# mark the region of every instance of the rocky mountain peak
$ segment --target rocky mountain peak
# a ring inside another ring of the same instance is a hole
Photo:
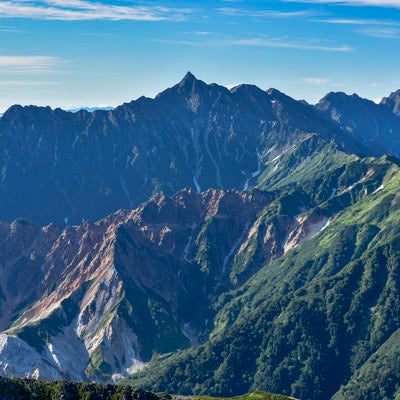
[[[266,92],[270,97],[272,99],[278,100],[284,102],[297,102],[296,100],[282,92],[277,89],[273,88],[269,88]]]
[[[184,107],[196,114],[199,113],[202,107],[206,108],[208,104],[210,93],[216,93],[216,88],[198,79],[189,71],[180,82],[158,94],[155,99],[159,101],[163,106],[170,107],[173,105],[181,107],[184,103]]]
[[[46,225],[53,222],[62,227],[88,220],[98,220],[119,209],[134,209],[160,190],[169,196],[185,187],[191,187],[199,192],[212,188],[249,190],[272,164],[267,163],[313,134],[325,140],[333,140],[352,152],[366,131],[371,131],[380,141],[379,147],[372,145],[372,154],[389,152],[399,156],[400,150],[380,140],[387,135],[396,137],[399,120],[390,110],[359,98],[357,110],[352,105],[353,98],[344,94],[330,94],[314,108],[290,97],[275,89],[263,90],[254,85],[240,85],[230,90],[216,84],[207,84],[188,72],[181,81],[152,99],[143,97],[109,111],[80,112],[72,113],[48,107],[12,106],[0,120],[0,169],[2,173],[0,184],[0,218],[9,222],[19,217],[27,218],[40,225]],[[354,124],[341,117],[351,112],[355,115],[361,111],[366,111],[370,117],[356,134]],[[334,96],[347,100],[349,106],[339,108]],[[397,120],[385,125],[383,120],[389,116]],[[382,128],[377,134],[375,119]],[[365,145],[370,146],[369,138],[365,138]],[[357,144],[350,147],[349,139]]]
[[[319,101],[316,106],[320,110],[336,110],[343,111],[347,109],[347,112],[359,112],[363,110],[367,107],[376,109],[377,105],[372,101],[361,97],[355,93],[349,95],[343,92],[330,92]]]
[[[400,89],[396,91],[391,93],[388,97],[384,97],[380,103],[381,104],[387,107],[391,110],[392,110],[395,115],[400,116]]]
[[[265,91],[253,84],[241,84],[236,86],[231,89],[231,93],[235,93],[241,95],[250,95],[248,94],[257,95],[265,95]]]
[[[197,82],[200,81],[189,71],[188,71],[178,85],[181,87],[187,86],[191,86]]]
[[[188,95],[193,95],[197,93],[199,93],[205,90],[208,86],[205,82],[196,78],[191,72],[187,72],[183,79],[176,85],[174,86],[179,94]]]
[[[317,104],[317,107],[322,108],[326,108],[331,105],[340,104],[346,101],[349,97],[350,96],[343,92],[330,92],[327,94],[321,99],[319,101]]]
[[[379,156],[385,153],[389,153],[398,156],[400,153],[400,141],[399,136],[395,133],[400,130],[400,120],[393,112],[390,107],[387,108],[370,100],[361,97],[356,94],[348,95],[342,92],[330,92],[313,107],[328,120],[332,120],[336,122],[346,134],[358,143],[358,154],[367,154]]]

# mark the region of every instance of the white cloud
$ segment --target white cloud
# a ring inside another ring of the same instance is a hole
[[[34,80],[36,81],[32,81],[20,80],[22,81],[14,80],[0,80],[0,86],[3,87],[22,87],[43,86],[49,86],[54,85],[57,83],[50,81],[40,81]]]
[[[77,20],[137,20],[143,21],[180,20],[185,19],[185,16],[193,10],[187,9],[175,9],[158,6],[124,6],[108,4],[100,1],[84,0],[39,0],[35,1],[27,0],[0,1],[0,18],[24,18],[46,20],[64,20],[68,21]]]
[[[348,52],[352,51],[352,48],[346,45],[338,46],[334,46],[316,45],[311,43],[303,42],[293,42],[280,39],[273,39],[254,38],[250,39],[246,39],[232,40],[226,42],[226,44],[241,46],[259,47],[282,48],[286,48],[306,50],[322,51],[335,52]]]
[[[332,24],[347,25],[351,25],[358,28],[354,31],[361,34],[366,36],[389,39],[400,39],[400,22],[388,20],[368,19],[352,19],[330,18],[328,19],[324,19],[316,20],[319,22]]]
[[[48,73],[55,67],[61,64],[62,60],[56,57],[48,56],[0,56],[0,73],[40,73],[44,72]]]
[[[329,83],[329,80],[325,78],[311,77],[312,78],[307,78],[303,79],[303,82],[310,85],[324,85]]]
[[[352,48],[346,45],[339,46],[317,45],[313,43],[303,42],[292,42],[287,40],[276,38],[271,39],[259,38],[252,38],[248,39],[234,39],[212,40],[195,41],[193,40],[181,40],[183,39],[175,40],[163,39],[157,40],[157,42],[167,44],[206,47],[219,47],[230,46],[253,47],[278,48],[316,51],[337,52],[351,52]]]
[[[383,7],[396,8],[400,8],[400,0],[282,0],[288,2],[307,3],[324,4],[335,4],[339,5],[358,6],[368,6]]]
[[[316,17],[322,14],[311,10],[292,11],[292,12],[272,10],[253,10],[234,8],[218,8],[217,11],[226,15],[231,16],[253,17],[266,18],[280,18],[303,17]]]
[[[20,29],[13,26],[0,25],[0,32],[15,33],[26,33],[26,31]]]
[[[363,29],[359,30],[359,33],[361,33],[367,36],[380,38],[389,39],[400,39],[400,29],[392,28],[365,28],[367,29]]]
[[[194,35],[205,36],[212,36],[216,34],[214,32],[204,31],[198,31],[194,33],[196,34]]]
[[[400,26],[399,22],[385,20],[367,19],[348,19],[332,18],[330,19],[322,19],[318,21],[331,24],[356,25],[362,25],[372,26],[370,25],[379,26]]]

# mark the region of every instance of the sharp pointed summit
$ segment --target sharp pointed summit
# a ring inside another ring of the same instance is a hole
[[[193,84],[191,83],[198,81],[198,80],[189,70],[185,75],[184,77],[179,84],[181,86],[189,84]]]
[[[247,189],[258,183],[256,178],[273,165],[268,162],[309,137],[311,132],[328,141],[333,139],[348,151],[362,150],[364,154],[381,155],[385,153],[400,156],[400,141],[397,134],[400,129],[400,121],[391,108],[341,93],[330,94],[315,107],[308,106],[275,89],[265,91],[254,85],[242,84],[230,90],[223,86],[198,79],[189,70],[181,81],[163,91],[153,99],[143,97],[110,111],[84,112],[72,113],[48,107],[24,106],[12,106],[0,119],[0,169],[2,173],[0,180],[0,219],[11,221],[19,217],[30,219],[35,223],[46,224],[53,222],[61,226],[76,224],[88,219],[98,219],[120,208],[134,208],[160,190],[170,195],[187,185],[198,192],[209,188],[228,189]],[[270,174],[279,172],[278,168]]]
[[[189,71],[188,71],[182,80],[177,85],[179,90],[185,92],[185,93],[189,92],[191,93],[195,91],[202,90],[199,88],[203,88],[208,86],[206,83],[198,79]]]

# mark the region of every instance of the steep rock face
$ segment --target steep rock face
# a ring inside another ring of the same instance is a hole
[[[13,336],[4,334],[0,334],[0,352],[1,356],[0,361],[0,370],[1,376],[10,377],[16,377],[14,376],[40,379],[45,378],[55,380],[64,378],[61,373],[54,367],[49,364],[37,351],[37,350],[29,346],[25,341]]]
[[[73,113],[41,107],[12,106],[0,120],[0,201],[3,206],[0,211],[0,219],[8,221],[23,217],[41,225],[53,222],[61,226],[102,218],[119,208],[134,208],[160,190],[170,195],[185,187],[191,187],[199,192],[209,188],[245,190],[256,183],[257,176],[270,167],[268,162],[312,135],[316,135],[327,142],[334,141],[349,152],[357,149],[353,139],[343,134],[337,126],[320,117],[311,106],[294,100],[274,89],[264,91],[252,85],[241,85],[230,90],[215,84],[208,85],[188,73],[181,82],[152,99],[143,97],[109,111],[98,110],[90,113],[84,110]]]
[[[383,98],[380,104],[384,105],[390,109],[395,115],[400,116],[400,90],[396,90],[398,91],[393,92],[387,97]]]
[[[336,122],[348,136],[353,138],[360,143],[360,149],[364,154],[378,156],[387,153],[400,157],[400,118],[394,111],[396,95],[388,98],[387,103],[376,104],[369,100],[361,98],[357,94],[349,95],[340,92],[327,94],[314,108],[327,118]],[[389,102],[393,107],[389,106]]]
[[[386,158],[375,160],[350,157],[346,167],[339,164],[328,174],[335,178],[307,182],[300,188],[290,186],[271,192],[255,190],[246,192],[209,190],[200,194],[190,187],[170,196],[160,192],[134,210],[119,211],[96,223],[87,222],[79,226],[70,226],[62,230],[53,225],[40,228],[25,220],[17,220],[10,224],[2,223],[0,286],[2,290],[0,322],[2,331],[27,343],[24,350],[34,349],[34,353],[50,366],[50,370],[28,371],[29,376],[39,373],[42,378],[53,379],[55,372],[66,379],[110,381],[132,374],[154,357],[190,346],[197,346],[205,340],[213,326],[215,302],[233,289],[241,287],[262,268],[323,231],[339,211],[381,188],[385,173],[393,164]],[[6,352],[8,365],[18,373],[14,362]]]
[[[2,290],[0,322],[2,330],[12,335],[5,339],[11,342],[14,335],[25,341],[24,352],[33,348],[36,355],[49,365],[50,370],[27,371],[27,375],[34,376],[40,372],[42,378],[93,379],[104,381],[115,380],[136,371],[155,354],[160,354],[198,343],[202,335],[209,330],[207,315],[212,318],[212,305],[218,294],[232,287],[229,268],[233,254],[260,210],[271,201],[270,196],[260,192],[246,193],[209,190],[200,195],[189,187],[170,198],[161,192],[134,211],[120,211],[96,223],[89,223],[60,230],[53,225],[39,228],[24,219],[1,225],[3,233],[0,245],[2,249],[0,284]],[[11,370],[18,374],[17,361],[5,353],[1,357],[6,357]]]

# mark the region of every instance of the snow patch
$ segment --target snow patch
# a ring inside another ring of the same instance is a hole
[[[285,150],[281,153],[280,153],[277,155],[272,159],[267,162],[267,164],[268,164],[272,163],[276,161],[285,154],[291,150],[296,147],[296,145],[292,145],[289,149]]]
[[[193,127],[191,129],[191,135],[193,147],[195,152],[196,160],[195,169],[193,179],[194,184],[197,192],[199,193],[201,192],[201,188],[198,182],[198,180],[201,174],[201,165],[204,157],[203,157],[200,145],[199,144],[199,140],[198,135],[195,131]]]
[[[330,217],[327,222],[322,227],[320,230],[321,231],[325,230],[330,224],[332,219]]]
[[[76,136],[72,144],[72,149],[74,149],[76,145],[78,140],[79,140],[79,135],[76,135]]]
[[[382,184],[372,193],[374,194],[378,192],[379,192],[379,191],[384,189],[384,185]]]
[[[258,149],[256,149],[256,151],[258,162],[258,167],[256,171],[252,172],[252,178],[254,178],[260,175],[261,171],[261,156]]]
[[[344,189],[344,192],[350,191],[355,187],[357,183],[354,183]]]
[[[208,142],[209,135],[209,131],[205,130],[204,135],[204,143],[206,151],[211,161],[215,168],[217,184],[220,189],[224,189],[221,177],[221,174],[219,166],[212,153],[209,146],[209,140]],[[216,145],[218,146],[217,142]]]
[[[193,181],[197,192],[200,193],[201,193],[201,188],[197,180],[196,176],[193,176]]]

